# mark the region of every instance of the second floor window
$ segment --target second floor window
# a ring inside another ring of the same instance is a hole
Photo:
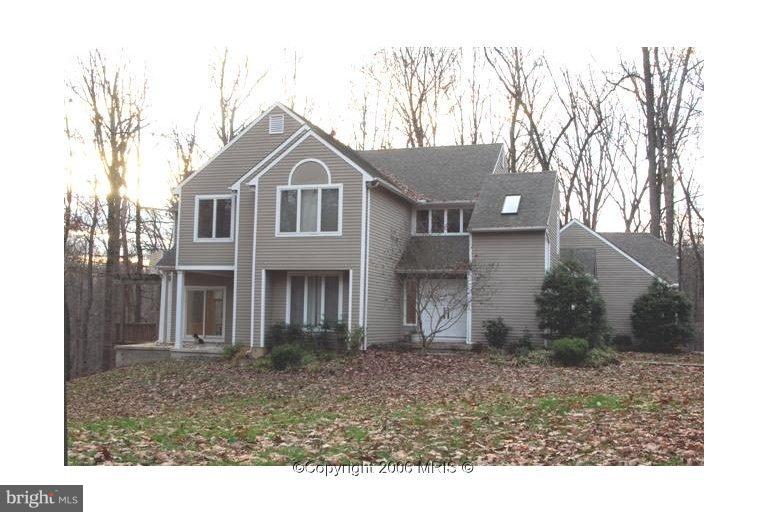
[[[229,196],[198,196],[196,199],[195,236],[195,241],[214,241],[231,240],[232,208],[232,198]]]
[[[316,186],[282,187],[278,189],[278,235],[338,235],[341,231],[341,188],[338,184],[327,186]]]
[[[424,209],[416,211],[414,231],[418,234],[459,234],[468,232],[468,226],[472,211],[471,209],[448,208],[448,209],[441,208],[439,209]]]

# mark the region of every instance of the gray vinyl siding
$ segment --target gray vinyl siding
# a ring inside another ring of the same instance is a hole
[[[560,242],[559,235],[559,188],[556,183],[553,195],[550,211],[547,223],[547,233],[550,243],[550,257],[551,265],[554,266],[559,260],[559,246]]]
[[[406,202],[380,187],[371,191],[371,207],[369,265],[368,282],[367,331],[368,344],[382,343],[396,341],[400,337],[403,320],[402,290],[401,284],[395,272],[395,268],[400,256],[394,248],[393,240],[405,241],[410,234],[411,208]]]
[[[522,335],[525,328],[530,331],[535,342],[543,342],[536,320],[534,297],[540,290],[544,275],[543,249],[544,245],[544,231],[530,232],[502,233],[486,234],[472,233],[472,247],[473,259],[481,268],[490,263],[494,263],[495,267],[490,277],[492,295],[490,301],[472,304],[471,333],[471,341],[475,343],[485,343],[482,325],[485,320],[501,317],[510,329],[510,341],[515,340]]]
[[[240,198],[239,222],[237,228],[237,260],[234,273],[235,285],[235,331],[234,342],[242,344],[250,344],[252,293],[260,295],[260,288],[252,289],[253,249],[253,226],[255,193],[252,187],[243,184],[239,194]]]
[[[348,163],[313,137],[309,137],[266,172],[259,177],[257,189],[258,199],[258,211],[256,231],[256,270],[253,281],[255,291],[252,310],[254,314],[254,344],[258,344],[260,330],[261,270],[301,271],[338,270],[353,270],[352,316],[351,326],[357,325],[359,317],[359,284],[360,274],[362,206],[364,180],[362,175]],[[343,184],[342,197],[341,236],[317,236],[277,237],[275,231],[277,200],[277,187],[288,185],[288,177],[292,168],[300,161],[307,158],[317,158],[329,167],[332,184]],[[242,299],[241,284],[249,286],[247,303],[250,307],[250,265],[242,262],[242,244],[239,249],[238,282],[238,301]],[[286,299],[277,297],[275,305],[271,296],[266,294],[266,311],[271,311],[270,321],[279,315],[276,311]],[[245,243],[244,233],[253,227],[253,207],[250,216],[241,214],[242,224],[239,231]],[[238,318],[238,337],[244,334],[243,322]],[[238,302],[238,317],[243,308]],[[254,194],[253,188],[242,194]],[[272,292],[286,294],[275,290],[280,286],[274,286]],[[242,210],[247,201],[243,200]]]
[[[636,298],[646,292],[649,285],[653,282],[654,278],[607,244],[578,224],[573,224],[561,233],[561,247],[566,248],[595,248],[596,258],[597,280],[603,298],[606,304],[606,312],[607,320],[615,335],[631,335],[631,315],[633,303]]]
[[[300,125],[290,116],[285,114],[285,128],[282,134],[268,134],[269,114],[253,126],[229,147],[210,162],[182,187],[180,202],[180,212],[178,254],[178,265],[234,265],[235,242],[193,242],[195,203],[196,195],[233,194],[229,187],[293,133]],[[283,110],[276,108],[272,112],[283,114]],[[237,206],[233,200],[233,210]]]

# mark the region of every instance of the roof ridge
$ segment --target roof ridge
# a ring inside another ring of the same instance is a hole
[[[461,148],[485,146],[502,146],[502,143],[482,143],[478,144],[449,144],[432,146],[416,147],[383,148],[362,150],[355,150],[358,152],[368,152],[391,151],[400,151],[423,150],[437,149],[456,148]]]

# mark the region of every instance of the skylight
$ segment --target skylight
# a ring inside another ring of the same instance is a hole
[[[503,206],[501,212],[503,214],[517,214],[521,197],[520,195],[506,195],[504,201]]]

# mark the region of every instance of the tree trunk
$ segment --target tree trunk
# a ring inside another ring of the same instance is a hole
[[[141,230],[142,226],[141,215],[141,205],[139,200],[137,199],[135,207],[136,212],[135,225],[135,239],[137,260],[136,267],[136,274],[143,274],[143,252],[141,240]],[[142,318],[142,288],[141,284],[136,284],[135,289],[135,300],[133,318],[134,323],[140,323]]]
[[[89,343],[88,339],[89,335],[89,325],[93,300],[94,279],[93,274],[93,266],[96,228],[98,224],[99,206],[99,200],[98,195],[94,194],[94,201],[92,213],[91,222],[89,229],[87,245],[88,251],[87,260],[86,293],[85,303],[83,309],[83,320],[81,324],[81,329],[80,344],[78,358],[82,367],[86,367],[86,362]]]
[[[104,290],[102,336],[102,370],[108,370],[114,367],[114,339],[113,318],[114,278],[117,272],[119,262],[120,244],[120,218],[121,202],[118,179],[112,182],[111,190],[107,198],[107,258],[104,276]]]
[[[664,172],[662,175],[663,179],[663,190],[665,209],[665,239],[671,244],[674,240],[675,218],[674,188],[675,184],[674,174],[672,169],[673,163],[673,153],[672,142],[670,139],[670,133],[665,138],[666,160]]]
[[[656,132],[655,99],[652,73],[650,64],[649,47],[642,47],[645,94],[646,120],[647,140],[646,146],[648,163],[648,172],[650,219],[650,233],[659,238],[661,234],[660,219],[660,197],[656,154],[657,142]]]

